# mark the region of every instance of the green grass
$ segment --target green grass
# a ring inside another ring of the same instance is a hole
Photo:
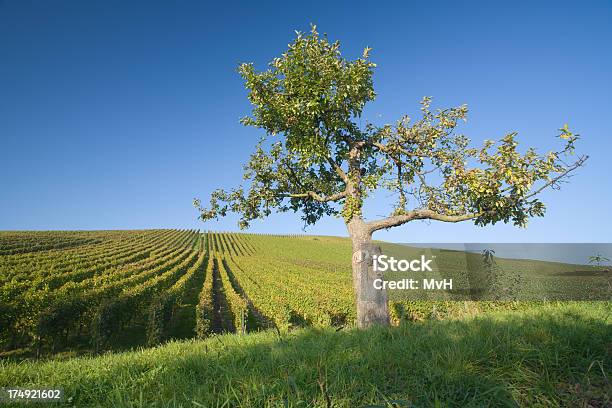
[[[401,406],[445,406],[468,407],[499,406],[554,407],[603,407],[612,405],[611,375],[612,347],[611,307],[609,303],[553,303],[518,311],[499,311],[477,316],[403,324],[399,327],[367,330],[302,329],[279,335],[274,332],[217,336],[201,341],[174,342],[154,348],[116,354],[43,362],[0,362],[0,386],[62,386],[69,400],[65,406],[167,407],[332,407],[392,406],[389,401],[398,400]]]

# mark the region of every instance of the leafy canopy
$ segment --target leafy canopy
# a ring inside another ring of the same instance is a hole
[[[366,48],[360,58],[350,61],[341,55],[339,42],[332,43],[313,26],[309,35],[300,33],[285,53],[271,62],[267,70],[258,73],[252,64],[241,64],[238,71],[244,80],[253,109],[251,115],[241,119],[242,124],[263,129],[265,133],[244,168],[245,185],[229,191],[220,189],[213,192],[208,207],[203,207],[199,199],[193,200],[202,220],[214,219],[232,212],[240,214],[240,228],[246,228],[252,220],[269,216],[273,210],[301,212],[305,224],[313,224],[326,215],[342,215],[346,222],[362,219],[363,198],[380,188],[391,191],[396,198],[394,210],[387,218],[366,223],[370,231],[396,226],[415,219],[431,219],[450,222],[473,220],[478,226],[503,221],[524,227],[529,217],[544,215],[545,206],[536,196],[546,188],[558,188],[571,172],[584,164],[588,156],[581,156],[568,163],[579,137],[565,125],[560,130],[561,149],[542,155],[530,148],[523,153],[519,151],[515,133],[507,134],[497,142],[488,140],[480,147],[470,147],[470,139],[456,132],[459,123],[467,118],[468,106],[432,110],[432,98],[422,98],[420,115],[415,121],[406,115],[395,123],[378,126],[371,123],[359,126],[359,119],[366,103],[375,99],[372,77],[376,65],[370,61],[370,49]]]

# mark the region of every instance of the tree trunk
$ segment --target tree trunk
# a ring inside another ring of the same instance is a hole
[[[373,256],[382,254],[380,247],[372,244],[371,234],[366,228],[362,220],[352,220],[348,226],[350,236],[352,240],[353,251],[352,262],[353,285],[355,293],[357,316],[357,326],[360,328],[366,328],[375,325],[389,326],[389,317],[387,299],[387,294],[385,289],[374,289],[374,279],[383,278],[383,272],[374,272],[373,263]]]

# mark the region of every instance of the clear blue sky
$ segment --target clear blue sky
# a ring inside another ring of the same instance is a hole
[[[248,100],[236,69],[238,62],[253,62],[260,68],[286,49],[296,30],[307,30],[312,21],[333,40],[340,39],[346,57],[357,57],[365,46],[373,47],[372,58],[378,65],[374,78],[378,99],[366,110],[366,120],[392,122],[403,114],[417,115],[421,97],[429,94],[440,107],[467,103],[471,109],[468,123],[461,130],[478,142],[518,130],[520,141],[543,148],[556,147],[557,128],[567,122],[584,137],[579,149],[592,157],[564,189],[544,195],[549,208],[546,218],[533,220],[525,231],[511,226],[478,228],[469,224],[455,225],[418,222],[375,235],[378,239],[411,242],[611,242],[612,116],[612,3],[608,1],[571,2],[400,2],[396,4],[305,2],[224,2],[48,1],[0,0],[0,229],[109,229],[173,227],[236,230],[236,218],[202,225],[191,203],[194,196],[204,197],[217,186],[231,187],[240,181],[242,166],[259,137],[259,130],[242,127],[237,120],[249,112]],[[298,217],[285,213],[254,224],[253,232],[298,233],[303,227]],[[347,235],[341,221],[330,217],[306,232],[316,234]],[[371,203],[366,215],[387,214],[390,207],[384,195]]]

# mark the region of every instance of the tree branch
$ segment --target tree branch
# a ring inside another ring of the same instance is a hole
[[[494,210],[485,212],[462,214],[464,215],[444,215],[428,209],[416,209],[405,214],[387,217],[387,218],[366,223],[366,226],[369,230],[372,233],[378,230],[399,226],[411,221],[421,219],[428,219],[454,223],[474,219],[482,215],[494,213]],[[566,168],[565,170],[545,184],[522,198],[524,200],[536,195],[565,177],[571,172],[584,164],[589,156],[582,156],[572,165]]]
[[[328,157],[327,160],[330,165],[335,171],[342,180],[347,184],[349,180],[348,177],[344,171],[338,163],[330,157]]]
[[[326,202],[337,201],[341,199],[346,197],[347,193],[348,192],[344,191],[332,195],[326,196],[322,196],[317,193],[312,191],[308,191],[308,192],[296,194],[288,194],[284,196],[294,198],[310,198],[316,201],[324,203]]]
[[[414,220],[425,219],[429,219],[446,222],[452,222],[452,223],[464,221],[476,218],[481,214],[473,213],[468,214],[451,216],[437,213],[434,211],[426,209],[416,209],[418,210],[413,210],[406,214],[392,216],[379,220],[366,223],[366,227],[372,233],[378,230],[389,228],[401,225]]]
[[[414,152],[410,152],[406,150],[398,144],[395,144],[392,148],[388,145],[378,142],[370,142],[371,146],[378,148],[381,152],[385,153],[391,156],[395,153],[401,153],[407,156],[419,157],[424,158],[428,158],[429,156],[421,154],[418,154]],[[398,150],[395,152],[392,150],[394,149]]]
[[[579,158],[574,164],[568,167],[562,172],[557,176],[553,178],[548,182],[532,192],[525,196],[524,199],[527,199],[534,196],[538,194],[545,189],[553,185],[560,180],[566,176],[571,172],[584,164],[589,157],[588,155],[584,155]]]

